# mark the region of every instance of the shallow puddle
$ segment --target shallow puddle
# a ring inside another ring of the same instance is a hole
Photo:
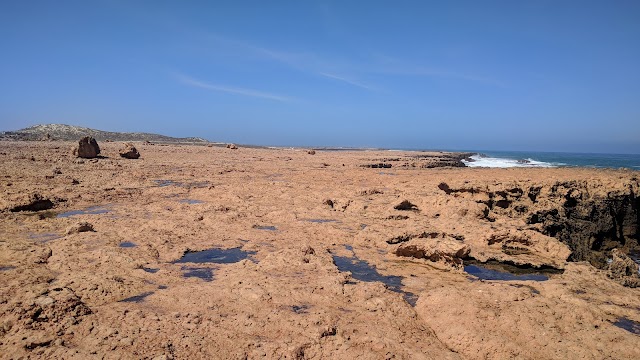
[[[615,326],[621,328],[630,332],[637,335],[640,335],[640,323],[629,319],[625,317],[622,317],[612,324]]]
[[[111,210],[106,208],[102,206],[92,206],[94,207],[90,207],[83,210],[73,210],[61,213],[56,216],[58,218],[66,218],[77,215],[93,215],[104,214],[110,212]]]
[[[153,294],[155,292],[145,292],[145,293],[120,300],[120,302],[133,302],[138,303],[143,301],[147,297]]]
[[[271,231],[275,231],[278,229],[274,226],[266,226],[254,225],[253,227],[254,229],[263,230]]]
[[[632,253],[631,251],[628,255],[637,265],[638,263],[638,271],[640,274],[640,252],[636,252],[634,251]]]
[[[218,263],[222,264],[229,263],[234,263],[249,258],[257,252],[253,251],[245,251],[240,248],[223,249],[219,248],[213,248],[208,250],[193,252],[188,252],[183,255],[183,257],[178,260],[174,261],[174,263]]]
[[[209,282],[212,281],[213,277],[213,269],[209,268],[186,267],[183,267],[180,269],[185,271],[183,275],[183,276],[187,278],[190,277],[194,277],[202,279]]]
[[[46,243],[53,240],[60,238],[61,237],[57,234],[53,233],[42,233],[38,234],[34,233],[30,233],[32,234],[29,234],[29,238],[39,243]]]
[[[7,271],[12,270],[16,268],[15,266],[0,266],[0,271]]]
[[[155,268],[147,268],[143,267],[142,269],[146,272],[151,273],[156,273],[161,269]]]
[[[205,188],[209,186],[209,182],[204,181],[200,182],[192,182],[188,183],[175,181],[171,180],[160,179],[158,180],[153,180],[157,187],[175,186],[179,187],[190,188]]]
[[[403,277],[390,275],[386,276],[379,273],[376,269],[367,262],[358,258],[354,255],[351,257],[345,257],[333,255],[334,264],[338,267],[339,271],[346,271],[351,272],[353,278],[360,281],[367,282],[381,282],[386,285],[389,290],[403,294],[404,300],[412,306],[415,306],[418,298],[418,296],[412,293],[408,292],[402,290],[402,281]],[[347,249],[352,251],[352,247],[347,245]]]
[[[191,199],[182,199],[178,201],[181,203],[190,204],[190,205],[195,204],[201,204],[205,202],[201,200]]]
[[[119,247],[126,248],[130,248],[138,246],[135,243],[131,242],[123,242],[119,244]]]
[[[308,309],[311,307],[308,305],[296,305],[292,306],[292,308],[293,311],[298,314],[303,314],[308,313]]]
[[[55,218],[58,214],[54,211],[50,210],[43,210],[45,211],[40,211],[29,213],[23,213],[23,215],[30,217],[37,217],[42,220],[44,219]]]
[[[304,221],[315,223],[323,223],[338,222],[338,220],[330,219],[305,219]]]
[[[157,187],[164,187],[168,186],[176,184],[175,183],[175,182],[171,180],[154,180],[155,183]]]
[[[477,264],[477,265],[470,264],[464,266],[464,271],[469,274],[481,280],[519,281],[545,281],[549,279],[547,275],[540,273],[522,273],[518,274],[503,270],[490,269],[490,268]]]

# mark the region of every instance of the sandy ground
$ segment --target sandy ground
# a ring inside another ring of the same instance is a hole
[[[121,143],[101,143],[103,159],[78,159],[71,155],[71,142],[0,142],[0,357],[4,359],[34,358],[177,359],[331,358],[352,359],[640,359],[640,337],[614,324],[640,322],[640,288],[625,287],[601,266],[611,248],[637,248],[637,214],[638,172],[582,169],[529,169],[421,168],[415,153],[360,151],[319,151],[314,155],[295,149],[229,149],[220,147],[135,144],[142,156],[135,161],[117,156]],[[556,220],[581,219],[580,231],[591,229],[598,202],[618,195],[630,210],[609,219],[622,242],[602,241],[596,230],[583,247],[560,240],[570,226],[554,237],[548,235],[554,228],[532,216],[557,216]],[[525,270],[549,270],[546,281],[518,280],[481,280],[466,273],[463,266],[471,259],[514,264]],[[249,257],[233,262],[219,253],[214,258],[224,263],[177,262],[184,254],[213,248],[228,249]],[[372,265],[373,281],[337,268],[344,263],[358,266]],[[33,204],[34,198],[50,210],[19,211],[19,206]],[[391,163],[392,168],[362,168],[362,164]],[[88,222],[95,231],[77,232],[80,222]],[[579,252],[585,261],[566,261]],[[560,208],[560,215],[544,211]]]

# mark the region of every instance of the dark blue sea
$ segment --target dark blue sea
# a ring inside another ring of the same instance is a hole
[[[640,154],[610,154],[588,153],[534,152],[506,151],[471,151],[479,154],[472,157],[473,161],[465,162],[467,166],[474,167],[580,167],[603,168],[628,168],[634,170],[640,170]]]

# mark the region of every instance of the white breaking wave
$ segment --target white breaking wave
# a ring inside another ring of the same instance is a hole
[[[563,164],[557,164],[533,160],[533,159],[516,160],[503,158],[497,158],[481,156],[476,154],[470,157],[472,161],[462,160],[465,165],[469,167],[483,167],[502,168],[525,167],[535,167],[546,168],[555,167]]]

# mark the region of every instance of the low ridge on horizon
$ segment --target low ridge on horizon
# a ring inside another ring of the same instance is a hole
[[[100,141],[110,140],[111,141],[146,141],[176,143],[209,143],[209,140],[197,137],[175,137],[153,133],[139,132],[122,132],[106,131],[73,125],[63,124],[38,124],[23,129],[11,131],[4,131],[0,132],[0,140],[41,140],[45,139],[71,141],[83,136],[91,136]]]

